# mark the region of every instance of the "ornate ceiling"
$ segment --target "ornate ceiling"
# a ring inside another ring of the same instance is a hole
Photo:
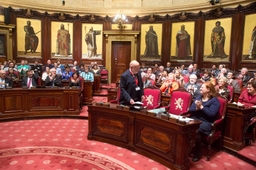
[[[111,17],[118,13],[122,13],[126,15],[133,16],[140,16],[153,14],[164,15],[168,14],[170,15],[181,12],[198,12],[220,7],[231,7],[233,8],[238,6],[238,4],[245,5],[255,1],[253,0],[220,0],[220,3],[213,6],[208,2],[210,0],[64,0],[65,4],[63,7],[63,0],[4,0],[0,0],[1,6],[6,7],[10,6],[15,9],[21,9],[19,8],[35,10],[42,12],[54,13],[58,12],[67,13],[73,15],[80,14],[78,15],[92,14],[101,16],[105,16],[107,15]]]

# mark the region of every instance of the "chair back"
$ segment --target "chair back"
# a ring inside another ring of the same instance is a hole
[[[240,87],[241,90],[243,87],[243,83],[242,79],[237,79],[239,78],[236,79]]]
[[[117,88],[117,95],[115,100],[110,100],[109,103],[121,104],[120,103],[119,101],[121,93],[121,89],[119,85]]]
[[[161,101],[161,90],[157,88],[155,88],[151,87],[153,88],[148,87],[150,88],[145,88],[144,91],[145,101],[144,99],[143,106],[146,107],[148,109],[154,109],[160,107]]]
[[[100,76],[101,82],[108,82],[108,69],[107,71],[104,67],[100,72]]]
[[[172,91],[170,97],[169,109],[168,112],[172,114],[179,115],[183,114],[187,112],[188,112],[190,106],[192,101],[192,97],[191,93],[190,93],[184,88],[179,88],[179,89]]]
[[[225,98],[221,96],[217,96],[218,101],[219,99],[220,106],[218,116],[218,120],[221,119],[223,120],[225,118],[228,102],[229,101]]]
[[[228,88],[230,92],[228,100],[228,103],[231,103],[233,100],[234,93],[234,89],[233,86],[229,85],[228,84]]]
[[[184,81],[184,85],[185,84],[189,82],[189,77],[185,75],[183,77]]]

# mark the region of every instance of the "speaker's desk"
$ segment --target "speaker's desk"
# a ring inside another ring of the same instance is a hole
[[[125,109],[116,108],[116,105],[111,104],[109,107],[105,106],[89,105],[88,108],[89,115],[88,117],[89,123],[88,140],[96,140],[109,143],[123,147],[142,154],[163,164],[172,169],[189,169],[189,161],[188,156],[194,144],[196,137],[196,131],[199,127],[200,123],[199,121],[193,121],[189,123],[180,123],[175,121],[174,119],[168,120],[149,115],[144,112],[132,111]]]

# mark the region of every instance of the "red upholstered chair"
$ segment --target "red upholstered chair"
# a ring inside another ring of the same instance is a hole
[[[168,112],[171,114],[179,115],[183,115],[187,113],[191,105],[192,99],[192,95],[184,88],[180,88],[171,92],[169,105]]]
[[[185,75],[183,76],[184,82],[184,84],[189,82],[189,77]]]
[[[117,90],[117,95],[115,100],[110,100],[109,103],[119,104],[119,101],[121,93],[121,89],[118,85]]]
[[[243,83],[242,79],[238,79],[237,77],[236,81],[237,80],[240,87],[241,90],[243,87]]]
[[[108,69],[107,71],[104,67],[100,72],[100,75],[101,83],[108,83]]]
[[[218,115],[218,119],[212,123],[212,132],[207,136],[208,135],[203,135],[202,138],[203,142],[205,142],[207,144],[208,148],[207,157],[207,161],[209,161],[211,150],[211,146],[215,141],[219,140],[219,147],[221,147],[221,139],[223,128],[222,129],[224,121],[224,120],[226,113],[228,102],[228,100],[226,98],[219,96],[217,97],[220,103],[220,106]]]
[[[148,109],[155,109],[160,107],[161,103],[161,94],[162,94],[160,89],[154,87],[144,88],[144,93],[145,99],[142,106],[146,107]]]
[[[230,94],[228,98],[228,103],[232,103],[234,95],[234,90],[233,86],[228,85],[228,88],[230,92]]]

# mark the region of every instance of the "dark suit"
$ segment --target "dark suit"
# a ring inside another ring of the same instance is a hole
[[[32,86],[37,86],[38,84],[38,80],[39,76],[35,74],[33,74],[32,79]],[[22,78],[22,87],[27,87],[28,83],[27,85],[28,81],[28,78],[30,77],[26,76]]]
[[[190,92],[192,95],[194,100],[197,96],[201,95],[200,94],[200,90],[201,84],[198,83],[192,84],[189,82],[185,84],[184,87],[184,88]],[[189,91],[188,88],[189,86],[193,86],[194,90],[193,92]]]
[[[126,105],[130,105],[130,99],[132,99],[135,101],[141,101],[141,96],[144,95],[143,84],[141,76],[141,72],[139,71],[137,75],[136,73],[136,76],[138,80],[138,85],[136,85],[135,77],[131,74],[130,70],[129,69],[123,73],[120,79],[120,86],[121,90],[120,99],[120,104]],[[139,87],[139,91],[138,89]]]
[[[4,80],[6,85],[7,84],[7,82],[9,87],[13,87],[13,82],[11,78],[7,77],[6,76]],[[0,87],[1,89],[1,85]]]
[[[48,75],[45,81],[45,86],[56,86],[61,87],[62,85],[62,76],[60,75],[56,75],[56,76],[52,81],[49,77]]]

